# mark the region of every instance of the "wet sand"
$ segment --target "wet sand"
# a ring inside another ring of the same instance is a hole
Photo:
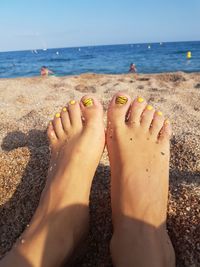
[[[120,90],[127,92],[133,97],[139,95],[145,97],[149,103],[163,111],[172,122],[174,135],[172,136],[170,174],[170,187],[168,217],[168,230],[176,252],[178,267],[195,267],[200,266],[200,229],[199,225],[200,217],[200,79],[200,73],[189,74],[179,73],[148,75],[106,75],[86,74],[78,76],[64,77],[0,79],[0,210],[0,258],[8,251],[29,222],[37,206],[45,182],[49,160],[49,150],[46,135],[46,128],[49,120],[57,112],[71,99],[79,100],[84,94],[93,93],[101,100],[106,110],[109,101],[114,93]],[[90,204],[91,223],[89,236],[84,244],[84,256],[78,255],[73,266],[78,267],[101,266],[108,267],[112,266],[109,253],[109,242],[112,232],[110,198],[110,171],[107,155],[105,151],[96,173],[91,191]]]

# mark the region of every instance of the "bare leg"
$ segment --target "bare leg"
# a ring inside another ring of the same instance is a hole
[[[173,247],[166,231],[166,220],[168,193],[169,165],[169,147],[170,127],[169,122],[165,120],[161,112],[156,112],[153,107],[147,105],[146,101],[140,97],[131,102],[130,97],[122,93],[117,93],[109,105],[108,117],[107,145],[111,167],[111,194],[114,232],[111,242],[111,252],[114,265],[118,267],[160,267],[164,266],[171,267],[175,266],[175,257]]]
[[[13,248],[4,258],[0,263],[0,267],[37,267],[57,267],[62,265],[64,261],[69,259],[74,249],[87,232],[88,226],[88,206],[91,183],[105,145],[105,136],[103,122],[103,110],[101,104],[96,100],[90,96],[85,96],[80,103],[73,101],[59,114],[57,114],[48,129],[48,135],[52,149],[52,154],[47,182],[38,207],[30,225],[22,235]],[[85,118],[83,123],[81,115]]]

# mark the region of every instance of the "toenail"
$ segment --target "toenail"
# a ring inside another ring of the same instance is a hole
[[[75,100],[71,100],[69,103],[71,105],[73,105],[77,102]]]
[[[147,105],[146,109],[150,111],[153,109],[153,106],[149,105]]]
[[[65,108],[64,106],[63,111],[66,112],[67,110],[66,106]]]
[[[93,99],[92,98],[88,98],[83,100],[82,101],[83,105],[86,107],[93,106]]]
[[[55,116],[56,118],[60,118],[60,113],[56,113]]]
[[[138,97],[137,100],[140,104],[141,103],[145,101],[144,100],[142,97]]]
[[[122,104],[122,105],[127,103],[128,99],[127,97],[123,96],[118,96],[115,101],[116,104]]]
[[[162,116],[164,114],[160,111],[157,111],[157,115]]]
[[[165,120],[164,124],[166,125],[170,125],[168,124],[170,123],[168,119],[166,120]]]

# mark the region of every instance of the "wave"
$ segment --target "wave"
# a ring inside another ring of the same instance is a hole
[[[178,51],[173,51],[173,54],[185,54],[189,51],[187,50],[176,50]]]
[[[82,55],[81,57],[80,55],[80,59],[92,59],[96,57],[92,55]]]
[[[68,62],[72,60],[69,58],[51,58],[47,60],[49,61],[47,62]],[[44,62],[46,60],[44,59],[41,59],[37,61],[41,62]]]
[[[53,62],[68,62],[72,60],[69,58],[53,58],[48,61]]]

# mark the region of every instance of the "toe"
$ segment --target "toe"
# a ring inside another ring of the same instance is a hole
[[[150,131],[151,135],[156,139],[157,139],[160,132],[163,126],[164,121],[164,117],[161,111],[156,111],[154,114],[154,116],[151,124]]]
[[[81,111],[79,103],[74,100],[71,100],[68,104],[68,109],[69,117],[72,127],[76,129],[76,130],[80,130],[82,127]]]
[[[53,124],[54,130],[56,135],[58,139],[62,139],[65,133],[63,128],[61,119],[61,115],[60,113],[56,113],[52,122]]]
[[[151,125],[152,120],[153,120],[155,109],[154,110],[153,106],[149,105],[147,105],[144,110],[141,117],[141,125],[145,130],[149,131],[149,129]]]
[[[81,99],[80,104],[81,109],[84,121],[84,122],[86,125],[96,123],[100,121],[103,122],[103,108],[100,102],[93,96],[89,95],[86,95]]]
[[[57,137],[54,130],[53,126],[52,121],[50,121],[47,129],[47,134],[50,144],[51,145],[56,143],[57,141]]]
[[[112,99],[109,105],[108,110],[108,124],[112,124],[112,126],[120,126],[125,125],[125,122],[127,118],[129,109],[130,107],[131,100],[130,96],[122,92],[118,92]]]
[[[160,132],[159,138],[159,142],[169,142],[169,140],[171,136],[171,126],[169,120],[166,119],[164,122],[164,123]]]
[[[146,106],[146,102],[144,98],[140,97],[137,97],[133,102],[130,109],[130,113],[128,123],[131,126],[140,126],[141,121],[141,117],[144,110]]]
[[[69,133],[69,132],[71,128],[71,124],[68,111],[67,107],[63,107],[62,111],[61,112],[61,120],[63,128],[65,132],[65,133]]]

